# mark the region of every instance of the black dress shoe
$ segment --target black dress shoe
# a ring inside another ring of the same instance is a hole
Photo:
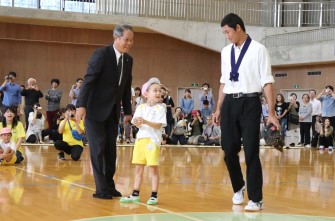
[[[113,197],[113,195],[111,194],[104,194],[100,193],[96,193],[92,195],[94,198],[103,199],[112,199]]]
[[[115,197],[122,197],[122,195],[119,191],[115,190],[114,189],[111,193],[112,196]]]

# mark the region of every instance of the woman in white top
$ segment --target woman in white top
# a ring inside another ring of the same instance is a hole
[[[29,143],[33,143],[42,142],[42,131],[44,128],[45,118],[41,112],[39,111],[42,109],[40,105],[41,104],[36,103],[35,105],[34,103],[34,111],[29,113],[28,121],[29,123],[28,128],[26,134],[26,142]]]

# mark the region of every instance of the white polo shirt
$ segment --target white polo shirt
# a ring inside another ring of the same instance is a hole
[[[271,69],[270,58],[267,49],[261,44],[256,41],[252,40],[238,70],[239,76],[239,81],[233,82],[229,80],[230,76],[231,68],[231,48],[233,44],[229,45],[222,49],[221,56],[221,75],[220,82],[225,84],[224,88],[223,93],[227,94],[238,93],[248,93],[261,92],[263,87],[268,83],[274,83],[274,79],[272,75]],[[244,44],[243,44],[240,49],[234,45],[236,63],[240,54]]]

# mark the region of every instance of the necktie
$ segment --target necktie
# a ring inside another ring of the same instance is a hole
[[[118,75],[117,81],[118,79],[118,83],[119,85],[121,80],[122,74],[122,56],[123,58],[122,54],[119,58],[117,66],[117,71],[118,71],[117,75],[118,73],[117,77]]]

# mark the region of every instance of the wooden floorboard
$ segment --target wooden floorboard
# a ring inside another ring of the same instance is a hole
[[[204,147],[166,146],[161,148],[160,167],[159,205],[150,208],[145,204],[150,195],[150,176],[145,169],[144,180],[140,195],[141,199],[141,204],[121,204],[117,198],[112,200],[99,200],[91,197],[95,189],[88,148],[84,150],[81,161],[74,162],[66,155],[66,161],[57,161],[57,151],[50,145],[26,145],[25,149],[26,159],[24,163],[13,166],[0,166],[0,215],[8,220],[71,220],[75,219],[136,214],[156,214],[160,213],[173,214],[183,217],[180,213],[195,212],[241,212],[245,206],[233,206],[231,201],[232,190],[227,170],[223,160],[223,153],[220,147]],[[334,159],[335,153],[330,153],[326,150],[321,152],[318,150],[301,148],[285,150],[281,153],[274,149],[262,146],[260,153],[262,163],[264,184],[264,209],[260,213],[290,214],[335,217],[335,202]],[[131,163],[132,149],[131,145],[118,146],[117,170],[115,179],[117,188],[125,195],[131,194],[133,183],[134,167]],[[245,175],[244,151],[240,155],[240,160]]]

